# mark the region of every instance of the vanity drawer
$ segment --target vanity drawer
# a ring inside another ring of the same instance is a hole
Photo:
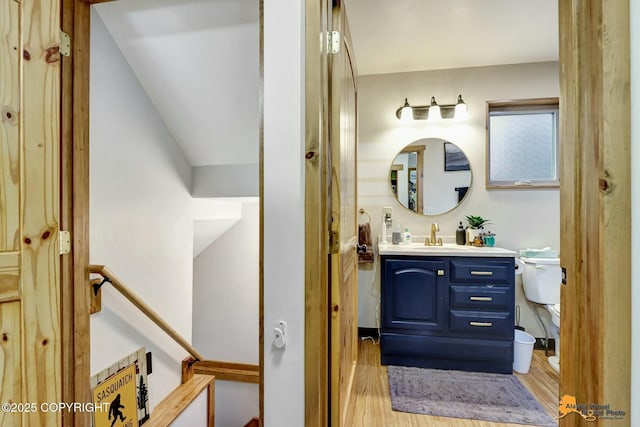
[[[492,309],[507,309],[513,305],[513,299],[511,289],[503,286],[485,285],[478,286],[470,285],[450,285],[450,307],[467,308]]]
[[[466,261],[451,260],[451,282],[458,282],[489,283],[512,283],[515,273],[515,267],[513,258],[505,260],[491,260],[483,259],[480,261],[464,260]]]
[[[450,330],[454,332],[470,334],[479,334],[483,336],[491,336],[495,338],[508,338],[513,340],[514,332],[514,322],[511,313],[507,312],[486,312],[472,311],[450,310]]]

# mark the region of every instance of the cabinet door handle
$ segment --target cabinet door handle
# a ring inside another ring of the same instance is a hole
[[[493,326],[492,322],[480,322],[470,321],[469,324],[470,326],[479,327],[491,327]]]
[[[493,301],[493,298],[491,297],[472,296],[471,296],[469,298],[470,301],[482,301],[489,302]]]
[[[494,272],[490,271],[477,271],[471,270],[470,273],[471,275],[482,276],[492,276]]]

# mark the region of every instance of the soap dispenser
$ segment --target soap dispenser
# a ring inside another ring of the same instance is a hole
[[[403,243],[406,245],[410,245],[412,241],[411,240],[411,234],[409,230],[409,228],[405,228],[405,230],[403,236]]]
[[[466,241],[466,235],[462,222],[459,222],[459,226],[457,230],[456,231],[456,244],[459,245],[465,245]]]

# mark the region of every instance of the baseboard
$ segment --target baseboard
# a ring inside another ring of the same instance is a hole
[[[376,340],[379,339],[379,334],[377,328],[372,328],[358,327],[358,337],[361,338],[370,337]],[[545,350],[544,338],[536,338],[536,341],[534,345],[534,349],[539,350]],[[549,342],[548,349],[555,352],[555,339],[549,337]]]
[[[358,330],[358,337],[361,338],[370,337],[376,340],[379,339],[379,335],[378,330],[377,328],[369,328],[359,327]]]

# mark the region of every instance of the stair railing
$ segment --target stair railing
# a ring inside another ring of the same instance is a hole
[[[203,356],[186,340],[174,329],[156,312],[147,304],[142,299],[142,298],[129,288],[112,272],[105,265],[90,265],[89,268],[90,273],[102,275],[103,279],[102,283],[93,284],[94,290],[94,294],[98,292],[101,286],[105,283],[110,283],[112,287],[116,290],[134,305],[185,350],[197,360],[204,360]]]
[[[215,379],[240,382],[259,383],[260,373],[258,365],[243,364],[230,362],[206,360],[201,354],[138,295],[121,281],[110,269],[103,265],[89,265],[89,273],[102,276],[102,280],[94,280],[90,282],[92,288],[92,307],[98,306],[101,287],[108,283],[135,306],[192,356],[182,361],[182,384],[179,386],[156,406],[148,422],[150,427],[165,427],[175,420],[206,387],[208,393],[207,406],[207,427],[214,427],[215,389]],[[254,423],[259,419],[255,418]]]

